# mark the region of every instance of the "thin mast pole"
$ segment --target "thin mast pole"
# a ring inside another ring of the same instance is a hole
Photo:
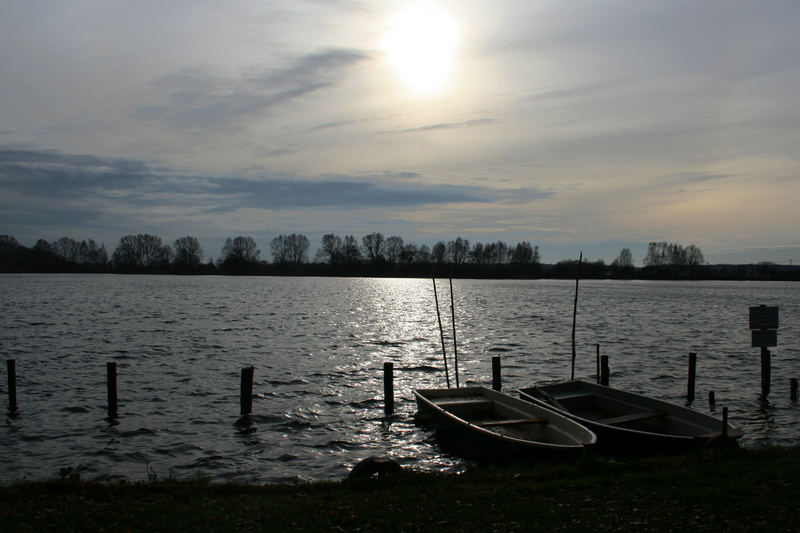
[[[441,340],[443,357],[444,363],[444,367],[446,375],[447,388],[450,388],[449,373],[447,364],[446,351],[443,333],[443,330],[440,312],[437,292],[435,278],[436,277],[432,278],[436,307],[438,321],[440,332],[440,336]]]
[[[457,350],[456,331],[456,325],[454,311],[454,304],[453,291],[452,278],[449,278],[450,287],[451,307],[451,313],[453,333],[454,353],[454,363],[456,384],[456,388],[460,387],[459,386],[458,358]]]
[[[575,380],[576,343],[575,338],[576,331],[576,320],[578,296],[578,289],[580,273],[580,269],[582,260],[582,250],[580,254],[576,272],[575,294],[573,312],[571,343],[572,350],[571,373],[571,380]]]

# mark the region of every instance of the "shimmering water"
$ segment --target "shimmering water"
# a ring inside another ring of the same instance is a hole
[[[354,463],[368,455],[389,454],[410,467],[428,470],[460,470],[466,463],[441,451],[428,429],[414,426],[412,388],[445,386],[431,280],[63,275],[4,275],[0,277],[0,357],[17,361],[19,413],[8,415],[5,364],[1,369],[0,400],[5,418],[0,430],[0,481],[56,477],[60,468],[83,466],[82,478],[144,480],[150,475],[261,482],[343,477]],[[688,352],[698,352],[696,410],[718,413],[727,405],[732,423],[745,429],[744,446],[800,442],[800,406],[789,402],[789,378],[800,375],[800,285],[787,283],[582,281],[578,312],[576,376],[595,379],[595,342],[610,359],[612,385],[684,404]],[[573,281],[490,281],[454,280],[460,383],[491,384],[491,356],[502,355],[504,389],[569,376]],[[761,304],[780,306],[779,346],[773,350],[772,393],[767,402],[761,400],[759,349],[750,348],[748,306]],[[255,365],[254,415],[250,424],[238,424],[240,368]],[[106,421],[105,362],[118,362],[120,415],[116,425]],[[396,415],[387,421],[383,417],[382,366],[386,360],[395,364]],[[438,283],[448,351],[452,355],[448,284]],[[710,409],[705,398],[713,389],[717,405]]]

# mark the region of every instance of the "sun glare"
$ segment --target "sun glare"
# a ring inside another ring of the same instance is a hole
[[[454,19],[440,7],[430,4],[422,4],[406,10],[395,15],[389,22],[389,30],[383,42],[383,46],[389,60],[400,76],[405,81],[415,90],[421,92],[430,92],[440,87],[451,71],[453,64],[453,58],[458,38],[458,27]]]

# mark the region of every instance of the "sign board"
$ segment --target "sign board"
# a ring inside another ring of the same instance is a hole
[[[770,330],[765,329],[761,330],[752,330],[752,347],[759,347],[763,348],[770,347],[777,347],[777,330],[774,329]]]
[[[749,307],[749,329],[755,330],[760,329],[777,329],[779,326],[779,319],[778,306],[770,307],[762,305],[757,307]]]

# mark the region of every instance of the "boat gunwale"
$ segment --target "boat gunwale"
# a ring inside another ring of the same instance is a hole
[[[705,441],[717,435],[722,435],[721,431],[710,430],[696,435],[682,435],[671,433],[663,433],[607,424],[599,420],[589,419],[568,411],[565,406],[559,407],[534,396],[526,391],[539,390],[550,396],[548,392],[542,389],[540,385],[517,389],[518,396],[523,399],[537,405],[546,406],[589,427],[595,426],[613,432],[687,443],[694,441]],[[680,417],[669,412],[670,410],[681,411],[688,411],[699,417],[714,421],[719,428],[723,422],[710,415],[660,399],[652,398],[639,394],[589,382],[584,380],[576,379],[577,380],[546,383],[542,386],[578,383],[592,392],[583,392],[584,394],[600,396],[603,391],[612,391],[606,396],[614,400],[613,395],[633,396],[645,398],[650,402],[670,408],[662,414],[664,418],[680,419]],[[728,424],[727,431],[727,437],[738,440],[744,433],[740,428]],[[559,401],[558,397],[553,396],[554,401]]]
[[[550,407],[545,405],[539,405],[535,406],[563,420],[569,424],[574,424],[588,433],[591,438],[589,442],[584,442],[579,438],[567,433],[570,439],[574,441],[574,444],[560,444],[521,438],[510,436],[479,425],[456,415],[440,406],[422,393],[426,391],[459,391],[463,394],[476,393],[490,400],[484,393],[486,391],[497,392],[485,387],[463,387],[451,389],[416,389],[411,391],[419,401],[421,399],[425,405],[432,409],[438,414],[460,426],[464,426],[469,429],[505,443],[517,445],[527,449],[558,450],[579,450],[596,445],[597,436],[591,429]],[[512,400],[517,400],[517,398],[507,395],[503,395]]]

